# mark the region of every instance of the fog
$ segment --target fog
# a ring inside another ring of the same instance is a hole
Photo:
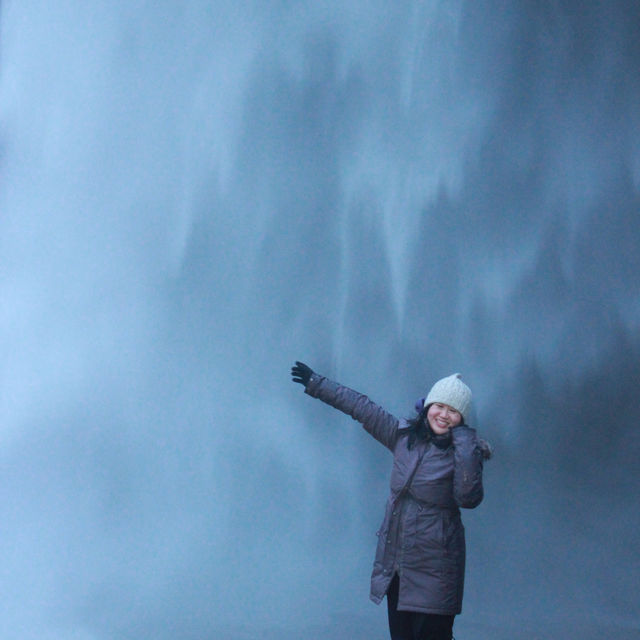
[[[412,416],[414,402],[439,378],[459,370],[474,392],[472,424],[494,445],[495,457],[485,465],[485,500],[475,511],[464,511],[468,550],[465,602],[454,628],[457,640],[640,638],[638,480],[640,384],[640,10],[636,2],[329,2],[141,2],[3,0],[0,11],[0,636],[9,640],[213,639],[386,639],[386,611],[368,600],[369,578],[392,459],[354,421],[310,398],[288,376],[294,359],[367,394],[397,416]]]

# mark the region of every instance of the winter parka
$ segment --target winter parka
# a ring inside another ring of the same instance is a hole
[[[378,533],[378,541],[371,581],[370,598],[378,605],[382,600],[395,573],[399,576],[398,610],[455,616],[461,611],[465,568],[465,537],[459,508],[474,508],[481,502],[483,495],[482,477],[483,457],[475,430],[465,425],[454,427],[444,439],[437,437],[429,441],[418,440],[409,448],[409,432],[407,420],[396,418],[364,395],[314,373],[305,389],[306,393],[344,412],[363,425],[364,429],[393,453],[390,492],[383,521]]]

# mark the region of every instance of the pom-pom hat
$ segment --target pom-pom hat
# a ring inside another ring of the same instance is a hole
[[[461,379],[461,373],[456,373],[439,380],[434,384],[424,402],[423,407],[425,408],[431,404],[438,403],[449,405],[460,413],[464,420],[468,415],[471,404],[472,394],[470,389]]]

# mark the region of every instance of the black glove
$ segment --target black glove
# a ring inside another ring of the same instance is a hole
[[[292,378],[294,382],[302,384],[306,387],[310,379],[313,374],[313,370],[302,362],[296,361],[295,365],[292,367],[291,372]]]

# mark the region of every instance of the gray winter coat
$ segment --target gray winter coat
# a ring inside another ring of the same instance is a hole
[[[306,388],[306,393],[342,411],[361,423],[368,432],[391,451],[394,457],[390,483],[391,487],[383,522],[378,532],[378,541],[371,581],[370,597],[377,605],[381,602],[395,573],[399,576],[399,610],[448,615],[460,614],[462,604],[465,564],[465,538],[459,507],[475,508],[483,498],[482,473],[482,452],[474,429],[464,425],[451,428],[451,438],[438,446],[435,442],[416,441],[412,449],[408,448],[408,425],[406,419],[398,419],[373,402],[368,397],[314,373]]]

